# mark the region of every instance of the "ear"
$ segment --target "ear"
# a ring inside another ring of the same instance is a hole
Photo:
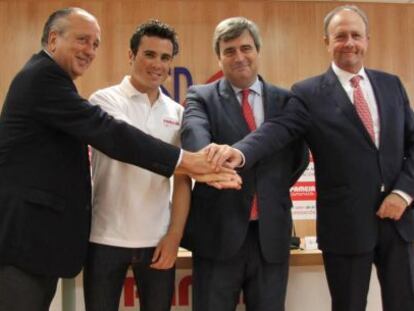
[[[329,37],[328,36],[324,36],[323,39],[326,46],[330,45],[329,44]]]
[[[129,63],[131,66],[135,58],[135,56],[132,51],[132,50],[129,49],[128,52]]]
[[[220,57],[218,57],[218,64],[220,69],[222,70],[223,68],[222,63]]]
[[[329,45],[330,41],[329,43],[329,37],[328,36],[324,36],[324,39],[323,37],[325,45],[329,53],[329,50],[330,52]]]
[[[50,31],[48,37],[48,41],[47,48],[50,53],[54,53],[56,49],[58,37],[60,35],[55,31]]]

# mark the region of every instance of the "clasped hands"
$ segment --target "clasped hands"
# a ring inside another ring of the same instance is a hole
[[[186,151],[184,151],[181,163],[176,169],[175,174],[185,174],[196,180],[196,181],[206,183],[218,189],[241,189],[242,180],[235,170],[242,162],[242,156],[239,151],[227,145],[220,145],[212,143],[199,151],[194,153]]]

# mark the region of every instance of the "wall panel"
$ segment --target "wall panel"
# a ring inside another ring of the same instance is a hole
[[[293,82],[324,71],[330,63],[323,43],[322,30],[322,21],[325,14],[339,2],[245,1],[170,0],[166,1],[108,1],[45,1],[15,0],[13,1],[0,1],[0,40],[3,44],[0,62],[0,105],[2,105],[5,94],[12,78],[30,56],[39,49],[39,40],[44,21],[53,10],[65,6],[79,6],[89,10],[98,17],[102,28],[102,45],[95,61],[88,73],[77,81],[80,92],[87,97],[96,89],[118,82],[128,69],[127,52],[129,38],[136,25],[149,18],[157,18],[173,25],[179,33],[181,50],[174,64],[188,68],[193,78],[194,83],[203,83],[218,70],[217,60],[211,49],[211,37],[215,26],[221,19],[231,16],[243,15],[257,22],[262,32],[263,46],[261,53],[261,73],[268,81],[289,88]],[[366,62],[367,66],[393,72],[400,76],[408,90],[410,97],[414,99],[414,33],[414,6],[407,4],[383,4],[359,3],[361,7],[366,10],[371,22],[371,40]],[[186,85],[181,85],[180,98],[184,96]],[[172,91],[172,78],[166,84],[166,88]]]

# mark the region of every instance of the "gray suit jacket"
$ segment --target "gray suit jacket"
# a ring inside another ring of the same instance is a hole
[[[259,216],[259,231],[261,248],[265,259],[269,262],[280,262],[288,259],[292,223],[290,210],[292,205],[289,193],[289,188],[297,179],[306,167],[308,162],[307,149],[302,141],[293,143],[279,152],[271,154],[258,162],[248,170],[241,172],[243,180],[242,190],[218,190],[203,184],[196,184],[192,194],[192,200],[190,213],[183,241],[183,246],[192,250],[196,256],[218,259],[227,259],[234,255],[240,248],[246,236],[249,220],[251,202],[254,193],[258,194]],[[228,81],[224,79],[210,84],[191,87],[188,91],[182,129],[182,144],[184,148],[195,151],[200,149],[212,142],[220,144],[232,144],[246,136],[250,132],[242,114],[241,107]],[[268,84],[262,80],[263,84],[263,99],[266,120],[282,111],[291,94],[287,91]]]

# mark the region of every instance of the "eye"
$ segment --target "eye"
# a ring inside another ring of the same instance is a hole
[[[233,48],[230,48],[223,50],[223,55],[227,56],[231,56],[235,54],[235,49]]]
[[[152,51],[146,51],[145,50],[144,55],[146,58],[150,58],[151,59],[156,57],[155,53]]]
[[[168,62],[172,60],[172,56],[168,54],[162,54],[161,59],[163,62]]]
[[[245,53],[251,52],[253,49],[254,48],[250,45],[244,45],[241,47],[241,51]]]
[[[358,33],[354,33],[353,35],[352,33],[352,37],[355,39],[361,39],[362,37],[362,35]]]
[[[85,36],[79,36],[77,39],[78,42],[82,43],[86,43],[87,41],[87,37]]]

